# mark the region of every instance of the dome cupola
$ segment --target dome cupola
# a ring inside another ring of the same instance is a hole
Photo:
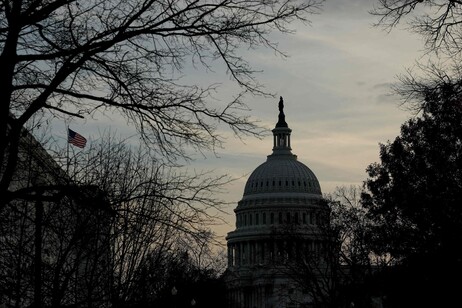
[[[247,181],[244,192],[244,200],[247,197],[264,193],[303,193],[321,195],[321,191],[319,183],[314,173],[305,165],[297,160],[297,156],[292,153],[290,136],[292,131],[288,126],[285,120],[283,97],[280,97],[278,122],[273,130],[273,151],[271,155],[267,156],[267,161],[262,164],[255,169],[250,176]]]

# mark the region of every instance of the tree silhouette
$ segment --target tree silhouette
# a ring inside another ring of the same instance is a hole
[[[461,50],[460,43],[462,39],[461,25],[462,17],[462,1],[444,0],[440,1],[428,0],[378,0],[379,4],[371,13],[379,17],[378,25],[383,26],[389,30],[395,27],[404,20],[408,19],[408,29],[422,36],[424,39],[427,50],[439,54],[443,53],[452,56],[460,56]]]
[[[436,305],[454,300],[456,295],[455,285],[450,282],[462,272],[462,261],[455,244],[462,241],[462,168],[462,111],[460,83],[443,83],[421,84],[413,82],[412,86],[414,98],[420,97],[421,114],[407,121],[401,128],[401,134],[394,141],[380,146],[380,163],[371,164],[367,170],[369,177],[364,184],[370,192],[363,195],[362,201],[375,225],[372,233],[376,252],[388,254],[400,261],[404,278],[397,280],[395,292],[408,292],[399,296],[406,296],[409,304]],[[416,294],[426,294],[425,298],[421,298]]]
[[[159,158],[173,161],[179,157],[187,158],[186,148],[191,147],[199,151],[219,146],[222,140],[216,129],[218,125],[226,124],[236,134],[258,134],[258,127],[240,111],[246,108],[239,95],[232,101],[221,106],[214,106],[209,96],[216,86],[202,88],[196,85],[189,85],[180,78],[187,62],[210,70],[215,61],[221,61],[234,81],[245,91],[263,93],[253,75],[254,71],[238,51],[241,46],[252,48],[263,46],[282,54],[268,36],[271,30],[289,32],[288,24],[295,20],[306,21],[306,14],[314,11],[321,1],[316,0],[298,1],[250,1],[212,0],[208,1],[100,0],[88,1],[66,0],[40,1],[28,0],[24,1],[0,1],[0,86],[0,167],[0,212],[6,202],[19,196],[9,187],[16,168],[21,130],[34,115],[44,113],[62,117],[81,117],[111,112],[119,113],[138,130],[146,144],[156,148]]]

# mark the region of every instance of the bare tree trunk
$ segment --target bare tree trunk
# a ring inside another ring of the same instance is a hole
[[[34,268],[35,272],[34,279],[34,307],[38,308],[42,307],[42,261],[42,233],[43,211],[43,204],[40,200],[36,202],[35,217],[35,245]]]

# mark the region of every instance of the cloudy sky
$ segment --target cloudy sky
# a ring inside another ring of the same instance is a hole
[[[324,193],[328,193],[340,185],[359,185],[366,177],[365,170],[368,164],[378,161],[379,143],[391,140],[399,134],[400,125],[412,114],[398,107],[399,100],[391,95],[390,86],[398,81],[397,76],[405,73],[406,68],[412,68],[420,55],[423,46],[419,37],[400,28],[390,33],[372,26],[377,19],[368,13],[376,2],[372,0],[342,0],[326,2],[320,14],[312,17],[310,26],[297,26],[297,34],[278,37],[279,47],[290,55],[288,59],[277,58],[269,51],[255,52],[249,55],[251,63],[264,72],[259,77],[269,90],[284,97],[286,120],[292,130],[292,152],[316,174]],[[236,201],[241,198],[247,176],[271,154],[272,136],[262,140],[246,139],[245,144],[229,139],[225,150],[220,152],[220,170],[242,178],[229,188],[227,199]],[[249,102],[253,114],[261,120],[265,127],[272,129],[277,121],[277,99],[252,98]],[[230,214],[231,225],[220,228],[219,232],[223,234],[232,230],[234,219]],[[212,163],[210,158],[202,163]],[[229,210],[232,214],[233,205]]]
[[[290,56],[284,59],[267,50],[243,51],[247,60],[257,69],[263,72],[257,75],[268,91],[284,97],[286,120],[292,130],[292,152],[317,175],[324,193],[328,193],[340,185],[360,184],[366,178],[365,167],[378,159],[378,143],[393,139],[399,132],[400,126],[411,114],[399,108],[397,98],[390,96],[390,85],[397,82],[397,75],[405,73],[405,69],[412,67],[421,53],[422,45],[419,37],[401,29],[388,33],[371,25],[377,20],[368,13],[376,2],[372,0],[328,0],[319,14],[310,17],[311,25],[293,24],[296,34],[272,36],[279,42],[279,48]],[[232,211],[241,197],[247,176],[271,154],[272,139],[270,135],[262,140],[247,138],[242,142],[229,135],[225,148],[218,151],[218,159],[212,155],[206,158],[200,157],[190,166],[198,169],[209,168],[241,179],[228,187],[222,198],[236,203],[226,208],[229,222],[216,231],[222,235],[234,229],[234,216]],[[278,111],[278,98],[272,99],[248,96],[247,101],[253,117],[260,120],[262,125],[270,130],[276,124]],[[194,78],[207,82],[223,83],[217,97],[230,98],[237,88],[231,84],[227,75],[217,66],[215,73],[193,72]],[[76,122],[73,126],[78,131],[91,136],[90,130],[115,124],[110,118],[91,125]]]

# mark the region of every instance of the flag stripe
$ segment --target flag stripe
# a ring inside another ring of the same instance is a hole
[[[86,144],[87,140],[81,135],[74,131],[70,129],[68,129],[68,142],[80,148],[84,148]]]

